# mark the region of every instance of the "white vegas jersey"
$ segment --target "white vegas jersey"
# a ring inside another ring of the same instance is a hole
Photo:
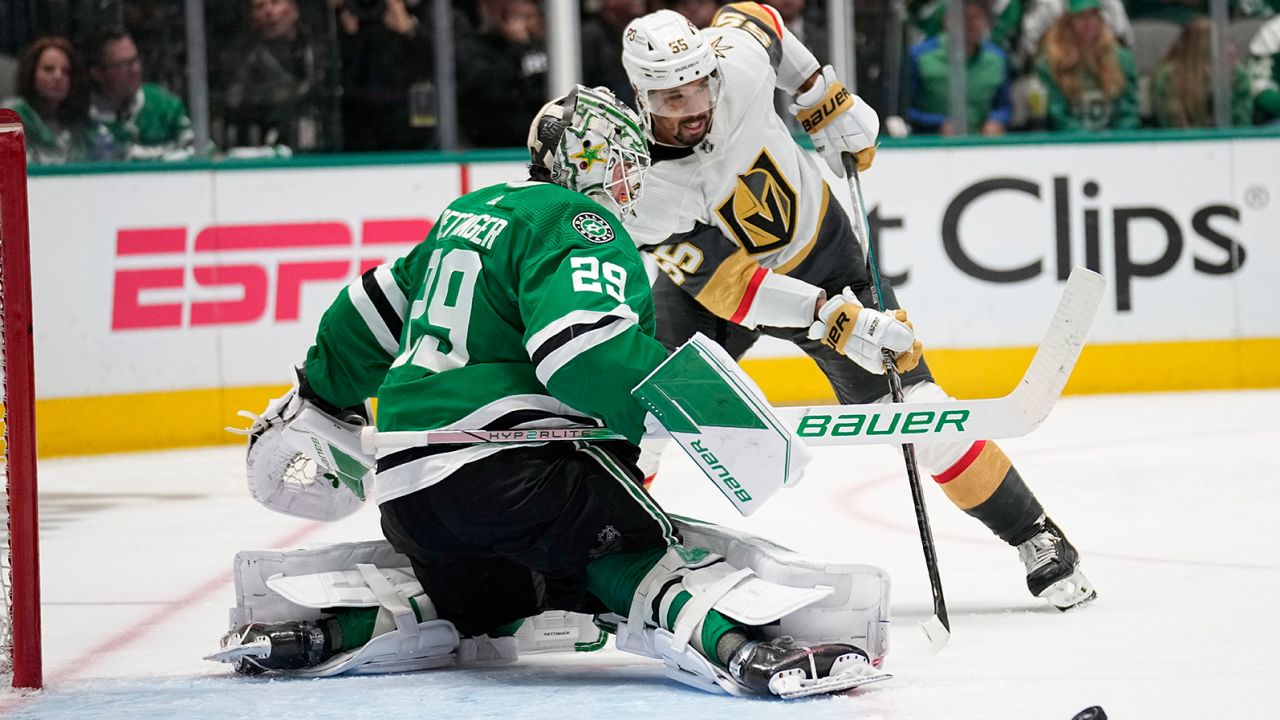
[[[736,3],[723,7],[703,35],[717,54],[722,86],[706,139],[694,148],[652,147],[653,159],[635,217],[627,226],[638,246],[650,254],[664,273],[716,315],[739,323],[747,316],[768,271],[805,279],[806,269],[821,255],[838,252],[846,263],[849,238],[835,238],[839,224],[828,217],[843,210],[831,202],[830,193],[814,159],[794,141],[787,125],[774,108],[775,87],[794,94],[800,85],[821,68],[812,53],[786,29],[773,9],[756,3]]]

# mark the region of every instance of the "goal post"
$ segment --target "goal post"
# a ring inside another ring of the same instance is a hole
[[[0,673],[11,674],[14,688],[40,688],[42,684],[34,402],[34,362],[33,357],[26,163],[23,129],[18,115],[12,110],[0,109],[0,324],[0,378],[3,393],[0,402],[3,412],[3,456],[0,461],[4,492],[0,582],[3,592],[4,612],[0,620]]]

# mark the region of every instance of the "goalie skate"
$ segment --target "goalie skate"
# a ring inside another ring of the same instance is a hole
[[[340,648],[340,640],[335,640],[336,622],[323,620],[319,622],[305,621],[268,624],[254,623],[228,633],[221,639],[221,650],[204,658],[210,660],[231,663],[237,673],[248,675],[258,674],[268,670],[299,670],[317,665],[335,654]]]
[[[758,693],[776,695],[786,699],[841,692],[890,678],[890,674],[882,672],[872,667],[865,653],[850,644],[824,644],[811,647],[793,646],[784,637],[767,642],[750,641],[736,651],[729,664],[730,674],[736,681]]]
[[[232,664],[237,673],[244,674],[255,674],[251,668],[251,661],[256,659],[265,658],[271,654],[271,644],[270,639],[264,636],[258,636],[250,640],[247,631],[250,625],[243,628],[231,631],[224,635],[220,642],[220,650],[205,656],[205,660]]]

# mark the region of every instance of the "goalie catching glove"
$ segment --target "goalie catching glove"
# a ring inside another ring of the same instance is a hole
[[[899,373],[905,373],[917,366],[922,356],[922,343],[916,338],[905,309],[892,310],[892,315],[865,308],[851,290],[847,286],[841,293],[829,299],[819,308],[816,319],[809,329],[808,338],[820,341],[825,345],[848,357],[861,367],[874,374],[884,374],[884,350],[895,353],[894,365]]]
[[[879,116],[865,101],[853,94],[837,79],[833,68],[829,65],[824,67],[809,89],[797,94],[790,109],[800,124],[810,135],[815,148],[837,176],[844,176],[842,156],[846,152],[855,156],[859,172],[870,168],[874,159],[875,144],[879,129]]]
[[[314,394],[307,383],[305,371],[294,367],[294,386],[284,395],[271,401],[260,416],[243,410],[239,414],[254,421],[248,430],[227,428],[249,437],[246,465],[249,490],[254,499],[272,510],[302,518],[325,521],[338,520],[355,512],[363,504],[366,487],[371,480],[375,459],[362,450],[360,430],[370,422],[371,414],[367,404],[346,408],[336,408]]]

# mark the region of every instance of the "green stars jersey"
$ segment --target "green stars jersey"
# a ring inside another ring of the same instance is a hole
[[[156,84],[144,82],[126,109],[110,106],[103,97],[94,94],[90,109],[90,160],[145,160],[162,159],[172,153],[189,154],[194,140],[194,134],[186,107],[180,98]]]
[[[369,271],[340,294],[324,315],[306,363],[309,383],[323,399],[344,407],[377,395],[379,430],[502,429],[604,424],[638,442],[646,411],[629,393],[668,354],[656,340],[648,276],[631,238],[609,211],[585,196],[549,183],[523,182],[487,187],[457,199],[443,212],[427,238],[404,257]],[[462,465],[511,446],[481,445],[414,448],[380,452],[377,478],[379,502],[393,499],[440,481]]]

